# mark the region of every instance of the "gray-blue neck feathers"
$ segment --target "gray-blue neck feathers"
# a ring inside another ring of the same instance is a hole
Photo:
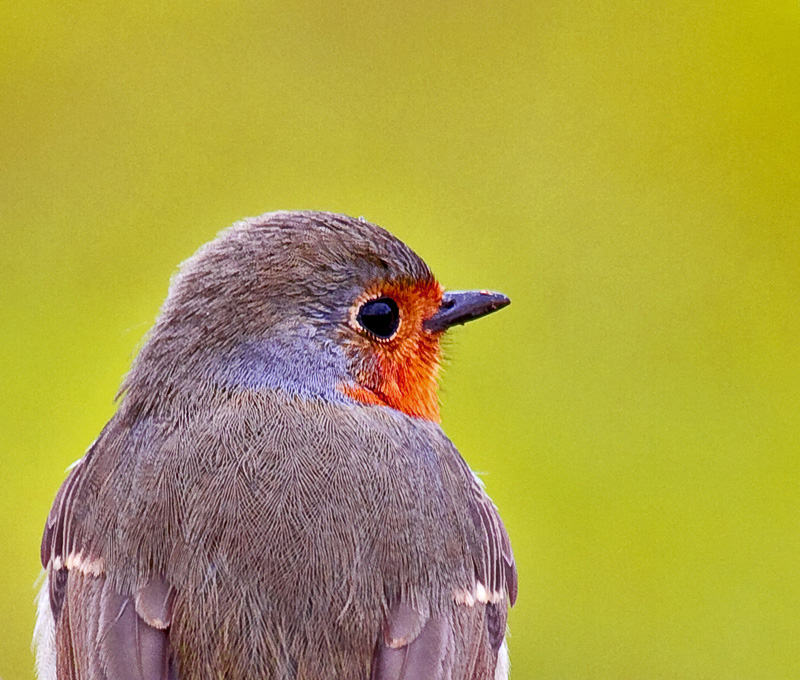
[[[218,357],[210,368],[213,375],[226,387],[252,390],[269,389],[283,390],[303,398],[322,397],[338,401],[344,398],[339,386],[348,379],[347,365],[341,348],[325,339],[292,335],[244,342],[227,356]]]

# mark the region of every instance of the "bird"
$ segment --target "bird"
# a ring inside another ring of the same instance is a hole
[[[508,611],[517,598],[517,573],[509,537],[495,505],[441,427],[438,386],[442,339],[447,329],[494,312],[511,302],[499,292],[445,290],[419,255],[387,231],[361,218],[314,211],[283,211],[236,222],[186,260],[172,278],[166,300],[121,385],[115,413],[80,460],[71,466],[47,518],[40,550],[45,577],[38,599],[35,635],[37,673],[40,680],[484,680],[505,680],[510,672],[506,640]]]

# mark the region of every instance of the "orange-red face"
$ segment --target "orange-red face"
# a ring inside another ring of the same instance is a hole
[[[398,281],[379,283],[370,286],[350,309],[349,326],[358,333],[348,344],[348,354],[354,368],[356,384],[342,386],[343,391],[352,398],[363,403],[387,405],[409,415],[440,422],[437,383],[440,358],[440,332],[431,332],[423,328],[423,322],[439,311],[444,289],[433,279],[425,281]],[[377,318],[377,334],[368,328],[376,322],[366,319],[366,314],[374,307],[385,313],[386,319]],[[395,316],[393,324],[390,310]]]

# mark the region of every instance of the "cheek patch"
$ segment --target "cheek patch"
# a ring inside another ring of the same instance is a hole
[[[438,379],[440,360],[439,334],[423,330],[423,322],[437,311],[441,303],[443,289],[436,280],[391,282],[370,287],[354,306],[350,319],[355,319],[358,307],[369,299],[386,296],[394,299],[400,311],[400,322],[396,335],[389,340],[377,341],[361,332],[355,324],[350,325],[361,334],[350,345],[348,353],[356,380],[356,385],[344,385],[340,388],[348,396],[361,403],[385,405],[412,416],[439,422]]]

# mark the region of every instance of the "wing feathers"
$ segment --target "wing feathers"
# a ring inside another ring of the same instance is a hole
[[[105,578],[103,561],[88,553],[80,541],[79,528],[76,522],[76,505],[86,477],[87,462],[95,449],[91,446],[85,457],[74,466],[58,493],[46,523],[41,548],[41,560],[48,573],[49,608],[55,628],[55,653],[58,680],[167,680],[169,670],[168,628],[170,624],[173,594],[168,585],[159,579],[153,579],[134,596],[124,596],[117,592]],[[42,667],[50,662],[43,659]]]
[[[169,649],[167,631],[150,625],[137,613],[134,598],[121,596],[105,578],[74,572],[70,574],[66,600],[56,626],[57,667],[59,680],[164,680],[168,679]]]
[[[407,653],[407,647],[397,648],[388,647],[379,643],[374,656],[370,677],[370,680],[400,680]]]
[[[488,592],[490,600],[495,599],[496,594],[507,593],[511,606],[515,603],[517,595],[517,574],[509,538],[496,507],[483,490],[478,479],[473,476],[471,488],[471,500],[469,508],[474,524],[482,536],[482,542],[477,548],[475,558],[476,577]]]
[[[451,677],[454,651],[451,625],[442,615],[429,619],[417,638],[409,646],[401,680],[442,680]]]
[[[48,571],[48,591],[50,612],[55,625],[55,643],[57,676],[59,680],[167,680],[169,659],[167,630],[171,620],[172,593],[166,584],[155,578],[134,596],[121,596],[104,577],[102,561],[84,556],[74,543],[73,504],[81,484],[82,464],[73,469],[58,495],[45,529],[42,546],[42,558]]]
[[[134,598],[122,596],[115,592],[109,583],[105,583],[101,600],[98,636],[97,643],[103,667],[108,677],[117,680],[163,680],[167,679],[168,661],[168,643],[167,632],[148,625],[136,612]]]
[[[427,618],[407,605],[400,603],[391,609],[382,640],[378,641],[372,666],[370,680],[443,680],[451,678],[454,653],[452,627],[451,623],[442,616]]]
[[[135,595],[135,606],[137,614],[150,626],[157,629],[165,629],[170,625],[172,616],[172,605],[174,598],[174,592],[167,583],[160,579],[153,579]]]

